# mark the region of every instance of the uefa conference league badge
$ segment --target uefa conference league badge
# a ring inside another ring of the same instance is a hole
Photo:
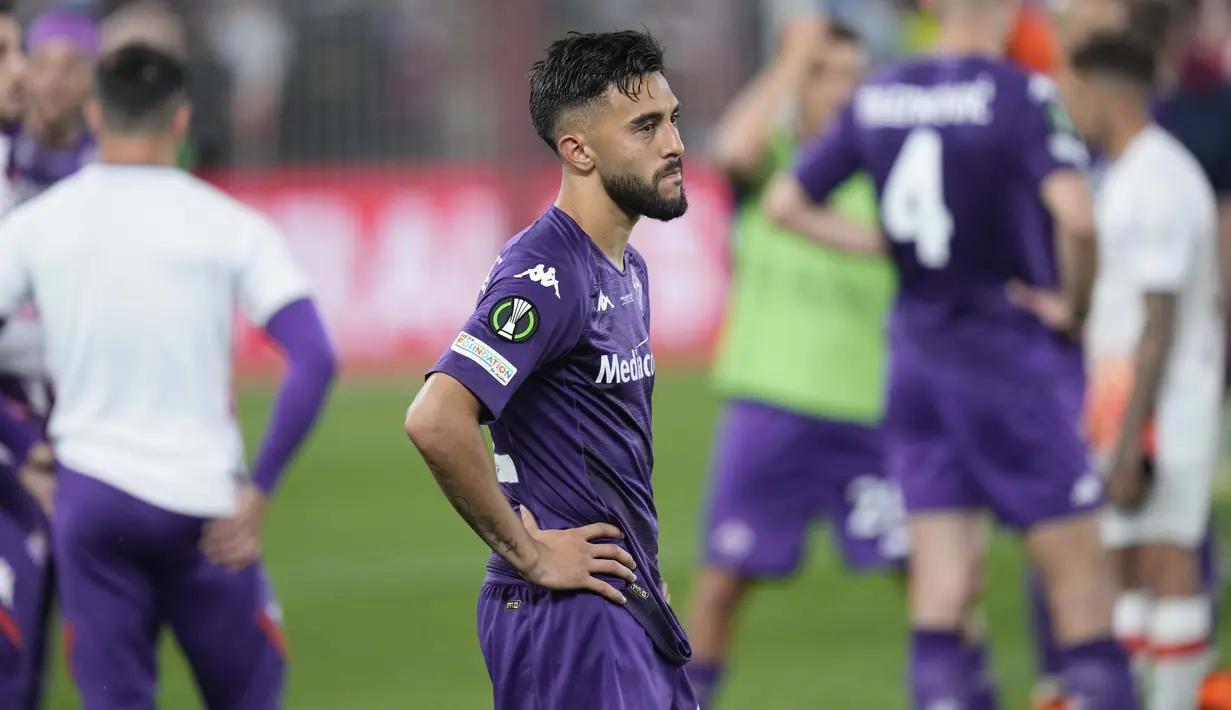
[[[488,321],[489,329],[499,338],[507,342],[516,343],[524,342],[533,336],[537,330],[540,318],[537,307],[528,299],[517,296],[509,296],[499,300],[489,312]]]

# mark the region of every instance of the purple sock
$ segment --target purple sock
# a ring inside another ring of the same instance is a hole
[[[991,670],[985,645],[981,642],[975,644],[967,643],[963,650],[964,662],[968,673],[972,679],[972,683],[968,703],[968,710],[1000,710],[1001,706],[994,677]]]
[[[1063,671],[1063,657],[1053,635],[1052,622],[1046,592],[1038,571],[1032,567],[1027,570],[1027,589],[1034,632],[1036,672],[1038,678],[1059,678]]]
[[[1141,710],[1135,688],[1134,679],[1127,653],[1119,642],[1111,637],[1087,642],[1064,650],[1065,665],[1063,677],[1066,692],[1070,700],[1085,710]]]
[[[718,661],[694,659],[684,667],[694,692],[700,708],[710,708],[713,698],[722,679],[724,664]]]
[[[909,678],[914,710],[924,710],[935,707],[969,708],[969,692],[972,682],[964,641],[958,631],[916,630],[912,634]]]

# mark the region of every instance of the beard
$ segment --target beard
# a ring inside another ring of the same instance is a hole
[[[684,215],[688,206],[686,195],[682,184],[678,197],[664,197],[659,192],[659,185],[665,173],[674,170],[682,170],[682,162],[676,158],[656,173],[650,182],[644,182],[631,173],[600,174],[601,181],[608,195],[617,206],[627,214],[634,216],[643,216],[660,221],[669,221]]]

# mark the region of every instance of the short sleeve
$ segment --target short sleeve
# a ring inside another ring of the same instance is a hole
[[[24,247],[26,220],[19,218],[6,220],[0,228],[0,319],[8,319],[16,315],[17,311],[30,300],[32,293],[32,278],[28,257]]]
[[[1024,107],[1010,117],[1015,123],[1015,139],[1012,143],[1013,158],[1031,181],[1037,184],[1041,183],[1054,172],[1065,169],[1085,170],[1089,162],[1088,152],[1084,144],[1077,136],[1067,113],[1059,103],[1055,83],[1047,77],[1035,74],[1028,82]]]
[[[1136,223],[1136,233],[1132,235],[1130,262],[1136,283],[1146,292],[1177,292],[1189,276],[1198,238],[1193,219],[1181,204],[1148,198],[1142,200],[1140,216]],[[1201,214],[1198,209],[1190,214]]]
[[[239,302],[246,316],[254,323],[262,327],[283,308],[293,302],[311,296],[311,290],[307,280],[294,262],[285,239],[271,223],[261,217],[248,233],[241,259],[239,275]]]
[[[467,320],[448,348],[427,374],[443,373],[461,382],[484,405],[486,421],[498,419],[518,388],[546,364],[568,353],[581,338],[589,295],[584,275],[576,272],[580,267],[573,264],[554,265],[531,259],[511,257],[500,261],[494,269],[473,313]]]
[[[831,193],[848,180],[861,166],[856,137],[854,106],[853,102],[844,109],[839,117],[827,131],[804,151],[795,169],[795,175],[804,192],[813,202],[820,203],[827,201]]]

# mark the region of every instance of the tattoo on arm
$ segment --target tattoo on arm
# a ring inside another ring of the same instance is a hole
[[[495,516],[479,511],[467,496],[466,486],[460,485],[455,476],[448,471],[447,467],[426,452],[423,452],[427,465],[452,506],[469,526],[497,553],[506,557],[516,557],[519,549],[518,543],[508,531],[504,530]]]
[[[1133,389],[1121,432],[1119,455],[1135,455],[1139,453],[1128,448],[1141,446],[1140,436],[1146,425],[1154,415],[1173,339],[1176,305],[1176,295],[1169,293],[1150,293],[1145,296],[1146,316],[1142,335],[1136,349],[1135,375]]]

